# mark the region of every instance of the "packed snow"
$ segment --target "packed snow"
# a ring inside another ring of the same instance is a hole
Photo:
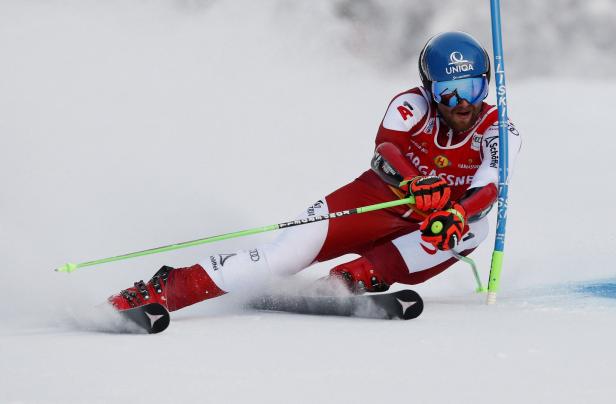
[[[391,96],[418,84],[415,60],[403,55],[390,67],[372,60],[381,57],[369,36],[376,31],[339,20],[345,1],[150,1],[7,1],[0,3],[0,185],[0,249],[3,265],[0,276],[0,403],[216,402],[323,403],[375,402],[458,403],[478,402],[611,403],[616,395],[612,369],[616,360],[616,278],[612,206],[616,206],[616,193],[609,187],[616,144],[610,118],[616,81],[578,72],[569,64],[566,75],[525,76],[522,62],[513,59],[508,83],[509,113],[524,138],[511,186],[505,264],[497,306],[485,306],[485,296],[475,293],[471,269],[461,262],[430,282],[412,287],[425,298],[425,310],[420,318],[407,322],[293,315],[245,310],[241,296],[225,296],[173,313],[171,327],[159,336],[116,332],[127,328],[103,302],[108,296],[140,279],[148,279],[161,265],[188,266],[213,252],[252,247],[276,235],[266,234],[88,268],[69,275],[53,272],[56,266],[290,220],[305,207],[368,169],[376,130]],[[422,37],[409,42],[416,48],[437,28],[473,30],[474,18],[452,27],[454,19],[441,16],[437,23],[425,24]],[[297,276],[298,282],[312,282],[349,256],[311,267]],[[486,281],[493,244],[489,240],[473,254]],[[594,9],[614,14],[614,5],[596,0]],[[512,54],[519,59],[521,39],[515,38]],[[599,72],[610,59],[596,61]]]

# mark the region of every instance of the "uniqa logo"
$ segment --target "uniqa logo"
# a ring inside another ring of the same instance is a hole
[[[463,55],[460,51],[455,51],[450,54],[450,61],[449,65],[454,65],[462,63],[469,63],[469,61],[464,59]]]
[[[465,59],[462,53],[458,51],[453,51],[449,57],[450,61],[446,70],[446,74],[450,75],[452,74],[474,70],[472,63]]]

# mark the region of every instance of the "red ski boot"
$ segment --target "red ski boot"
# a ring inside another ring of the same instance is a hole
[[[336,280],[341,282],[352,294],[362,294],[366,292],[383,292],[389,290],[389,285],[385,283],[381,276],[370,261],[363,256],[354,260],[339,265],[331,269],[327,280]]]
[[[115,308],[121,311],[145,305],[151,303],[160,303],[170,311],[174,311],[210,298],[216,297],[225,293],[211,279],[203,267],[197,264],[187,268],[173,268],[165,265],[157,272],[147,284],[142,280],[134,283],[133,287],[123,290],[118,294],[111,296],[108,300]]]

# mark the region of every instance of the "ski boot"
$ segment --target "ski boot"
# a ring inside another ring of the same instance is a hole
[[[134,286],[122,291],[118,294],[109,297],[108,302],[114,306],[117,310],[122,311],[152,303],[159,303],[166,307],[168,311],[174,311],[210,298],[216,297],[225,293],[211,279],[205,270],[197,264],[190,267],[182,268],[173,268],[165,265],[156,272],[150,281],[146,283],[142,280],[135,282]]]
[[[347,288],[347,290],[353,294],[363,294],[367,292],[383,292],[389,290],[389,285],[383,280],[370,261],[363,257],[339,265],[331,269],[329,275],[325,279],[329,281],[339,282]]]

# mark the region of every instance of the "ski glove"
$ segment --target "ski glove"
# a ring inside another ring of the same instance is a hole
[[[423,211],[440,210],[444,208],[449,201],[451,190],[445,181],[437,176],[417,176],[412,178],[403,180],[399,186],[406,193],[406,197],[413,196],[415,199],[415,205],[419,210]]]
[[[459,204],[453,203],[449,209],[442,211],[438,211],[431,214],[423,221],[420,227],[421,237],[424,241],[430,243],[440,250],[447,250],[455,248],[462,238],[464,231],[466,219],[466,214],[464,208]]]

